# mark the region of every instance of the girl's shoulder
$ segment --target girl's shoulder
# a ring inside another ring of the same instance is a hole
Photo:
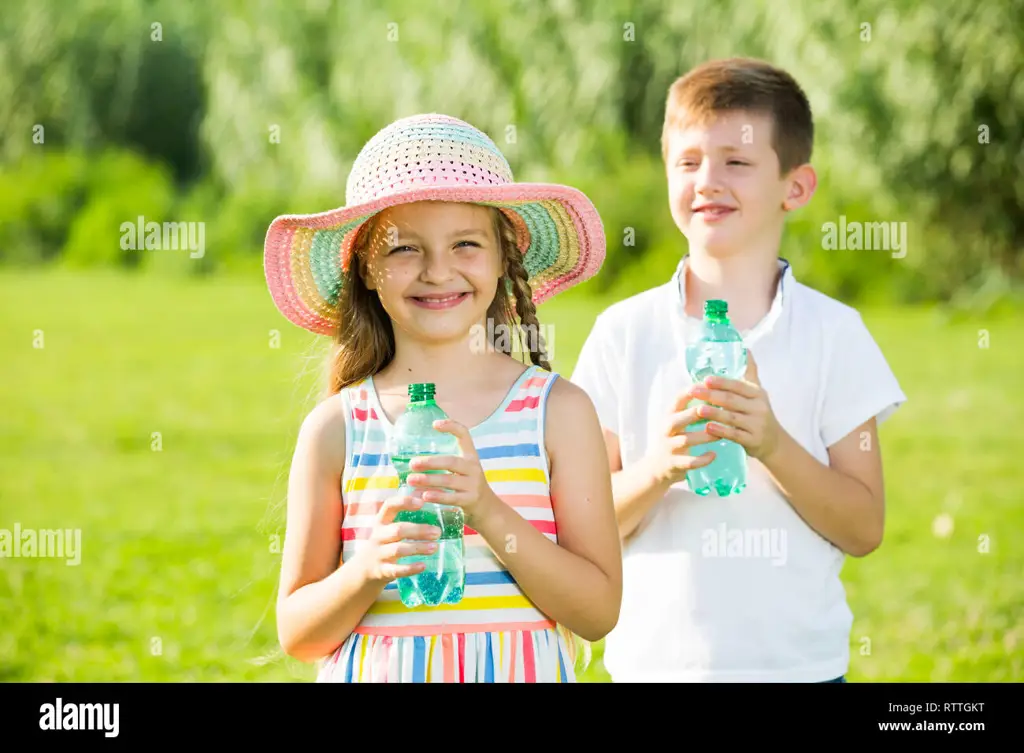
[[[346,412],[338,394],[321,401],[307,413],[302,422],[298,434],[296,454],[307,454],[314,457],[325,466],[339,471],[343,467],[346,454]]]
[[[582,388],[555,372],[538,371],[537,377],[546,378],[544,386],[548,392],[547,408],[548,420],[578,422],[586,422],[590,416],[596,417],[596,412],[590,397]]]

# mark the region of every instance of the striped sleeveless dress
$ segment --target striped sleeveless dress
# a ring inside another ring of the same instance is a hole
[[[401,603],[395,582],[389,583],[350,636],[320,664],[316,682],[507,682],[511,683],[576,682],[567,644],[553,621],[534,606],[478,533],[465,527],[466,587],[460,604],[408,609]],[[489,484],[496,494],[552,541],[558,542],[550,495],[548,458],[543,444],[546,398],[558,375],[531,365],[514,384],[499,407],[470,433]],[[392,428],[381,406],[371,377],[338,393],[347,417],[347,455],[342,481],[342,562],[351,558],[370,532],[380,505],[398,489],[398,475],[389,463],[386,447]]]

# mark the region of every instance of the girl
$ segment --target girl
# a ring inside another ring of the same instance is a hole
[[[279,640],[286,653],[303,661],[320,660],[318,682],[575,682],[576,635],[590,642],[603,638],[617,622],[621,596],[621,558],[607,456],[595,411],[585,393],[551,372],[537,328],[536,304],[596,273],[605,256],[604,233],[595,209],[582,193],[564,186],[513,183],[510,166],[489,137],[464,122],[437,114],[400,119],[372,138],[357,157],[347,184],[347,207],[318,215],[278,217],[269,228],[264,265],[275,304],[292,323],[334,339],[327,398],[302,423],[289,477],[287,522],[277,609]],[[431,552],[436,528],[393,523],[399,509],[416,509],[421,499],[461,506],[465,514],[466,590],[459,605],[406,609],[399,600],[395,580],[421,570],[398,562],[406,556]],[[435,382],[435,400],[451,419],[436,426],[457,436],[462,456],[429,458],[412,466],[416,498],[395,497],[399,479],[386,454],[387,441],[414,382]],[[528,367],[512,358],[507,327],[527,330]],[[453,472],[438,484],[427,469]]]

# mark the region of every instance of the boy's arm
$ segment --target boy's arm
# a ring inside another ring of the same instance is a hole
[[[743,444],[749,456],[760,461],[793,508],[810,527],[848,554],[861,557],[875,550],[881,543],[884,524],[884,489],[877,426],[907,399],[859,316],[847,321],[845,331],[832,333],[830,340],[836,348],[826,370],[820,432],[829,456],[828,465],[819,461],[779,425],[771,408],[769,397],[760,385],[753,353],[749,353],[747,374],[744,380],[709,379],[711,389],[696,395],[714,406],[701,415],[714,423],[707,428],[711,434]]]
[[[822,464],[788,434],[782,430],[777,450],[762,461],[771,477],[793,507],[809,526],[850,556],[861,557],[873,552],[882,542],[884,526],[884,488],[881,458],[878,445],[876,420],[872,418],[828,449],[830,465]]]
[[[627,470],[622,468],[618,437],[606,427],[603,432],[612,474],[612,486],[615,515],[621,539],[626,540],[633,533],[656,502],[663,498],[671,484],[658,479],[648,462],[640,462],[632,465]]]
[[[624,369],[622,337],[615,334],[612,323],[602,315],[597,320],[581,350],[571,380],[589,395],[600,420],[612,478],[614,509],[620,537],[624,541],[634,533],[644,518],[657,503],[662,500],[672,485],[685,479],[688,470],[713,462],[713,452],[694,457],[690,453],[690,447],[715,439],[705,432],[686,433],[685,428],[698,420],[694,410],[686,408],[692,399],[691,391],[680,394],[666,417],[666,425],[659,442],[653,445],[642,459],[623,468],[620,440],[620,433],[627,428],[620,425],[620,396],[633,388]]]
[[[588,395],[596,410],[600,421],[611,474],[615,515],[620,537],[623,541],[630,536],[653,505],[665,495],[670,483],[660,483],[647,463],[637,463],[623,470],[619,436],[619,396],[626,387],[623,383],[622,359],[615,356],[617,343],[607,319],[603,315],[598,317],[580,352],[570,381],[582,388]]]
[[[644,518],[657,503],[662,500],[672,485],[685,479],[688,470],[709,464],[714,458],[714,452],[696,456],[690,454],[691,448],[714,438],[705,432],[686,432],[684,427],[697,422],[696,408],[685,408],[692,398],[689,389],[679,397],[674,407],[676,411],[669,418],[666,431],[660,441],[642,458],[625,469],[622,468],[618,437],[605,427],[604,434],[612,476],[614,508],[621,538],[623,542],[634,533]]]
[[[781,450],[764,464],[780,490],[809,525],[847,554],[858,557],[867,555],[880,546],[884,533],[885,498],[878,426],[907,400],[882,352],[859,315],[846,318],[829,339],[833,349],[828,358],[823,387],[824,398],[821,410],[821,436],[828,453],[828,464],[820,462],[789,435],[782,431]]]

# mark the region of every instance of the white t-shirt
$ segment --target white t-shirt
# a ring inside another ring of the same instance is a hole
[[[809,527],[780,493],[758,461],[748,460],[748,487],[736,497],[698,496],[679,482],[650,511],[624,544],[624,593],[619,623],[606,639],[605,665],[614,682],[816,682],[830,680],[847,673],[852,617],[840,577],[845,554]],[[796,281],[789,263],[780,259],[783,275],[769,314],[742,336],[757,362],[759,378],[780,425],[817,459],[828,464],[827,448],[872,417],[882,423],[906,398],[885,359],[856,310]],[[685,366],[686,337],[700,321],[685,316],[684,258],[669,282],[612,305],[597,318],[570,379],[590,395],[602,424],[618,436],[623,468],[640,460],[665,426],[673,400],[692,383]]]

